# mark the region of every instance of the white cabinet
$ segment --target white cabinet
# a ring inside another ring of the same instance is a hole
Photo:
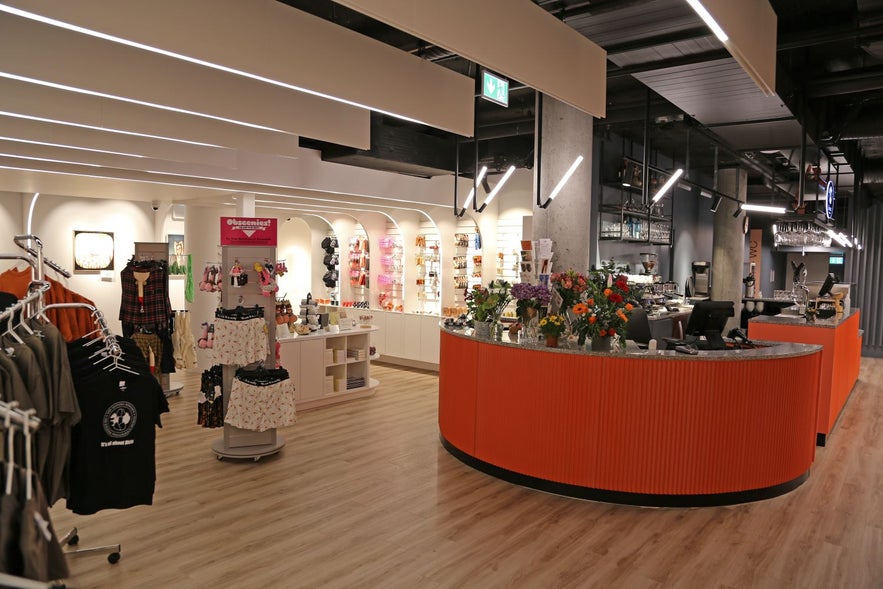
[[[420,356],[419,361],[435,364],[439,364],[440,342],[440,331],[439,324],[440,318],[432,316],[424,316],[420,318]]]
[[[298,409],[309,409],[374,394],[379,383],[370,377],[370,365],[369,350],[372,333],[377,331],[375,326],[370,329],[358,329],[333,334],[327,333],[306,335],[279,340],[281,345],[280,356],[281,363],[288,371],[294,383]]]

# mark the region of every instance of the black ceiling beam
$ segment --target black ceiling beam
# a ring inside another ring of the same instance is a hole
[[[688,55],[676,58],[655,61],[621,67],[613,65],[608,65],[607,78],[612,78],[626,76],[673,67],[678,67],[722,59],[731,57],[730,53],[725,49],[721,49]]]
[[[853,70],[827,76],[815,78],[808,83],[807,94],[808,98],[818,98],[879,90],[883,89],[883,66],[861,68],[859,71]]]
[[[826,44],[850,41],[856,44],[861,44],[883,39],[883,23],[864,27],[853,25],[842,27],[828,27],[797,32],[787,33],[780,38],[777,44],[777,51],[785,51]]]
[[[608,56],[655,47],[668,44],[686,41],[711,36],[714,34],[705,26],[701,27],[691,28],[665,34],[657,35],[626,42],[608,45],[603,48],[607,51]]]
[[[542,0],[537,3],[551,14],[562,20],[585,15],[598,15],[621,10],[632,6],[646,4],[646,0],[596,0],[584,2],[570,6],[564,6],[560,0]]]

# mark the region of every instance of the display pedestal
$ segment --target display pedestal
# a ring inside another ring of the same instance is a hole
[[[285,439],[278,434],[275,438],[275,443],[252,446],[232,447],[227,445],[224,438],[217,439],[212,444],[211,449],[217,456],[218,460],[225,458],[234,458],[238,459],[251,458],[256,462],[262,457],[274,454],[280,451],[285,444]]]

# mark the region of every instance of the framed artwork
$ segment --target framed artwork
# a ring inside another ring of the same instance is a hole
[[[97,273],[103,270],[114,270],[114,236],[113,232],[95,231],[86,231],[74,230],[74,273]]]
[[[186,264],[186,257],[184,253],[184,235],[178,234],[168,234],[169,276],[186,274],[187,265]]]

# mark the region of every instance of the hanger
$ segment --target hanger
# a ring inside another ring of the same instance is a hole
[[[6,457],[7,464],[5,494],[10,496],[13,490],[12,487],[14,472],[14,432],[12,426],[11,419],[12,413],[18,405],[18,402],[14,401],[8,404],[8,409],[5,416],[4,422],[4,426],[7,432]]]

